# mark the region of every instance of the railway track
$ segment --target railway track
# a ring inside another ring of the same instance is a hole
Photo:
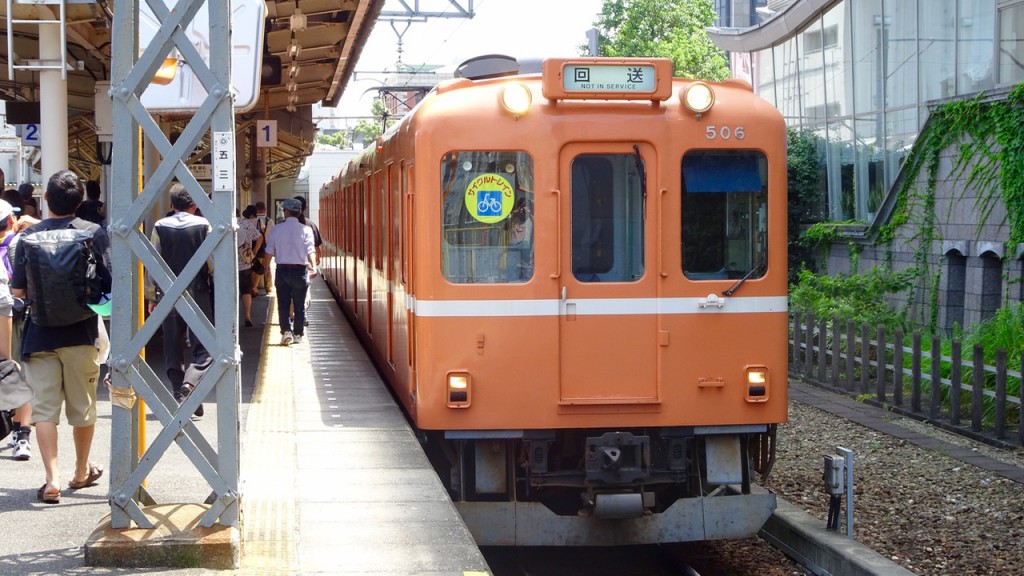
[[[575,574],[591,576],[619,576],[626,574],[637,576],[700,576],[699,572],[689,566],[681,565],[656,546],[630,546],[626,547],[565,548],[533,547],[505,548],[481,548],[495,576],[562,576],[568,574]]]
[[[585,576],[691,576],[728,574],[735,576],[789,576],[809,574],[796,563],[758,538],[739,540],[663,545],[579,548],[558,548],[522,547],[518,548],[486,547],[481,549],[490,566],[494,576],[564,576],[568,574]]]

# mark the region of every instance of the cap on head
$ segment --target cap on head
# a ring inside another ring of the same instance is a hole
[[[302,212],[302,205],[298,200],[294,199],[287,199],[282,201],[282,209],[290,212],[297,213]]]
[[[13,214],[20,213],[21,209],[13,206],[5,200],[0,199],[0,221],[6,220]]]
[[[34,193],[34,186],[30,183],[25,182],[19,185],[17,190],[22,199],[27,199],[32,197]]]

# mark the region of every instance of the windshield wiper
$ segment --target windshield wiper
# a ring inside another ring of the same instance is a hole
[[[750,278],[762,268],[763,263],[759,263],[740,278],[729,288],[721,292],[725,296],[730,296],[744,284],[746,280]]]

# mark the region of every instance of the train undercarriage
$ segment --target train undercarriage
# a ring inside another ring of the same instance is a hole
[[[765,479],[774,462],[775,425],[754,425],[617,430],[603,429],[425,432],[427,452],[479,545],[571,546],[643,544],[746,537],[755,534],[775,509],[775,495],[751,489],[755,474]]]

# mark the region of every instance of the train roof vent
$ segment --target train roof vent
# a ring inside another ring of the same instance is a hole
[[[519,62],[514,58],[506,55],[492,54],[468,59],[458,66],[454,74],[455,78],[467,78],[471,80],[476,80],[516,75],[519,73]]]

